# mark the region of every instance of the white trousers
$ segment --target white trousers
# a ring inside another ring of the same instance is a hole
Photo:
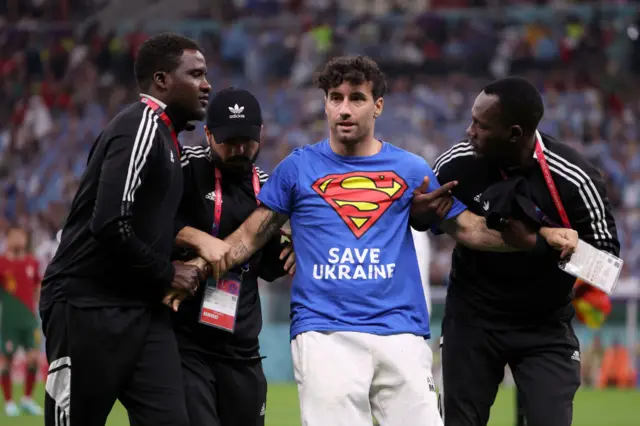
[[[353,332],[305,332],[297,336],[292,342],[292,354],[295,376],[298,388],[303,426],[371,426],[373,414],[380,426],[442,426],[432,374],[432,351],[423,337],[407,334],[384,336]]]

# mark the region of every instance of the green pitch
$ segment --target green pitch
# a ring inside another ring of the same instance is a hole
[[[609,390],[605,391],[587,390],[581,390],[576,397],[573,426],[638,426],[638,407],[640,407],[640,391],[623,391]],[[299,426],[300,422],[296,386],[291,384],[273,384],[269,389],[266,420],[267,426]],[[492,410],[490,426],[514,426],[514,395],[512,389],[502,389]],[[15,426],[40,426],[44,424],[42,417],[30,417],[24,416],[11,419],[4,417],[4,408],[0,414],[0,425]],[[127,415],[121,405],[117,404],[109,418],[107,426],[128,426]],[[41,385],[38,389],[37,400],[43,402],[43,389]],[[21,387],[17,387],[14,396],[19,397],[22,391]]]

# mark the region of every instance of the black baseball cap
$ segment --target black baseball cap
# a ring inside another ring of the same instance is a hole
[[[260,142],[261,127],[263,123],[261,109],[257,99],[248,91],[241,89],[231,88],[227,88],[216,93],[210,101],[207,109],[206,126],[213,135],[217,144],[221,144],[232,138],[246,138]]]

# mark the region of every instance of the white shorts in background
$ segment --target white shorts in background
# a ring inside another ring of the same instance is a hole
[[[432,374],[432,352],[425,338],[409,334],[383,336],[354,332],[305,332],[297,336],[292,342],[292,354],[295,376],[298,388],[303,426],[372,426],[372,414],[381,426],[442,426]]]

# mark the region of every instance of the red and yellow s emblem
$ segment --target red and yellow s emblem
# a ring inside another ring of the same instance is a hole
[[[371,228],[391,205],[395,201],[401,197],[408,187],[404,180],[394,172],[388,171],[381,172],[352,172],[344,174],[332,174],[319,179],[311,186],[339,215],[358,239]]]

